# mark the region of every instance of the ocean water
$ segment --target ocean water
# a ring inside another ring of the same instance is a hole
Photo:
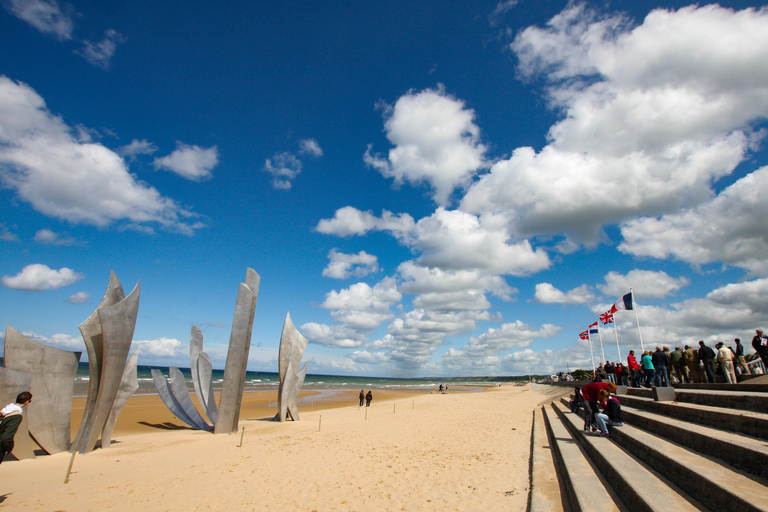
[[[407,390],[423,390],[437,387],[441,384],[449,386],[476,387],[479,391],[482,387],[497,385],[501,383],[520,379],[520,377],[446,377],[424,378],[393,378],[323,375],[307,374],[302,390],[356,389]],[[263,372],[247,371],[244,386],[245,391],[277,391],[279,383],[278,372]],[[137,393],[156,393],[150,369],[159,369],[165,376],[169,375],[169,367],[147,366],[139,365],[137,371],[139,386]],[[75,396],[87,396],[89,375],[87,362],[81,362],[78,369],[75,386]],[[212,374],[213,388],[218,391],[221,387],[224,371],[214,369]],[[186,368],[179,368],[186,379],[189,388],[193,389],[190,370]]]

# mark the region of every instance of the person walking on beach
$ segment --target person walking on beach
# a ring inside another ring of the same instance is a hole
[[[2,463],[4,456],[12,451],[14,447],[14,437],[22,420],[23,409],[31,402],[32,396],[30,392],[25,391],[18,395],[15,403],[8,404],[0,413],[2,419],[0,422],[0,463]]]
[[[359,405],[361,408],[364,404],[365,396],[364,390],[361,390],[359,396]]]
[[[372,394],[371,390],[369,390],[365,397],[366,401],[365,407],[369,407],[373,397]]]

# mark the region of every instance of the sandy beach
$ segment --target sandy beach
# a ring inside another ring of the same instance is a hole
[[[357,407],[356,393],[347,391],[350,401],[335,396],[327,403],[317,399],[312,407],[300,407],[301,422],[276,423],[269,420],[276,410],[267,403],[275,394],[245,393],[240,426],[245,429],[241,448],[241,434],[219,435],[175,427],[180,424],[154,395],[131,397],[118,422],[112,447],[76,457],[69,484],[63,483],[71,455],[64,453],[22,461],[7,461],[0,466],[0,509],[65,511],[134,510],[188,511],[193,510],[296,510],[309,511],[524,510],[526,506],[532,410],[540,403],[551,398],[552,387],[505,385],[474,393],[422,394],[377,392],[369,409]]]

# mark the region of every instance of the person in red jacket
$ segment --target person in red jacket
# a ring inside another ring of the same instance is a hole
[[[581,390],[585,412],[585,419],[584,432],[586,433],[597,429],[595,415],[599,412],[598,403],[600,390],[606,390],[611,393],[615,393],[617,388],[615,383],[601,382],[596,382],[585,385]]]
[[[640,367],[634,355],[634,351],[631,349],[627,358],[630,375],[631,383],[631,387],[640,387],[639,381],[641,374]]]

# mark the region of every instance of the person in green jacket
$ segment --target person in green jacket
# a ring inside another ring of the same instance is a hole
[[[0,464],[6,454],[12,452],[14,445],[14,437],[22,420],[23,409],[31,402],[32,396],[30,392],[25,391],[19,394],[16,399],[16,403],[9,404],[0,411],[0,415],[2,419],[0,422]]]

